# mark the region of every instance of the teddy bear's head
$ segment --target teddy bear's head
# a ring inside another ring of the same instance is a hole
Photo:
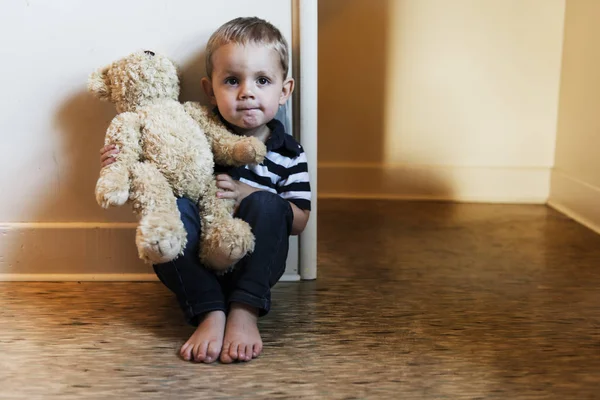
[[[100,99],[110,101],[116,105],[117,112],[134,111],[137,107],[148,104],[158,99],[178,99],[180,87],[177,68],[174,63],[167,58],[151,51],[146,50],[131,54],[91,74],[88,81],[88,89]]]

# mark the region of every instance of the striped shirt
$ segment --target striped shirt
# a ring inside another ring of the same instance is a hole
[[[289,201],[302,210],[311,210],[311,192],[306,155],[301,145],[290,135],[286,133],[283,124],[279,121],[274,119],[267,124],[271,133],[266,143],[267,153],[263,162],[256,165],[247,165],[239,167],[230,167],[215,165],[215,173],[227,173],[235,179],[254,187],[274,193]],[[227,124],[222,118],[223,123]]]

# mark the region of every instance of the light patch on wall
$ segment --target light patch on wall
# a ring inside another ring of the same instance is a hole
[[[509,0],[503,1],[457,0],[450,2],[442,0],[398,1],[390,2],[389,25],[386,107],[385,116],[384,164],[448,165],[466,167],[550,167],[553,161],[563,32],[564,0]]]

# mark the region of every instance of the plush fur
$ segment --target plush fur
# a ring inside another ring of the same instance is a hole
[[[214,174],[214,161],[224,165],[242,165],[262,162],[266,153],[265,145],[255,138],[239,136],[228,131],[208,109],[192,102],[182,105],[178,100],[180,85],[176,66],[167,57],[148,51],[139,51],[115,62],[91,75],[88,82],[88,89],[101,99],[113,102],[119,114],[113,119],[106,133],[105,144],[115,144],[120,151],[113,164],[102,168],[96,187],[96,198],[101,207],[119,206],[129,202],[139,220],[136,235],[136,243],[141,260],[154,264],[168,262],[182,254],[186,244],[186,234],[176,203],[176,197],[186,197],[198,202],[202,221],[201,253],[200,257],[204,264],[223,273],[254,248],[254,237],[248,224],[232,216],[234,201],[216,198],[217,189]]]

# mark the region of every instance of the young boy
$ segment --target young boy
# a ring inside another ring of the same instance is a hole
[[[202,79],[202,85],[221,119],[232,131],[240,135],[253,136],[266,143],[268,153],[263,163],[236,168],[215,167],[217,174],[218,197],[234,199],[237,207],[236,216],[249,223],[255,236],[255,250],[240,261],[232,271],[220,277],[200,264],[198,244],[201,228],[197,205],[185,198],[178,199],[178,207],[187,232],[188,244],[183,255],[171,262],[154,266],[154,270],[162,282],[175,293],[188,322],[198,327],[179,352],[185,360],[210,363],[219,358],[223,362],[248,361],[258,356],[262,350],[262,341],[257,325],[258,317],[267,314],[270,308],[270,289],[284,273],[288,250],[289,235],[297,235],[303,231],[309,218],[311,195],[305,154],[301,146],[285,132],[282,124],[274,118],[280,106],[286,103],[294,88],[294,80],[288,77],[288,45],[278,29],[266,21],[256,18],[238,18],[224,24],[209,39],[206,51],[206,64],[207,76]],[[101,149],[101,166],[109,165],[118,151],[110,146]]]

